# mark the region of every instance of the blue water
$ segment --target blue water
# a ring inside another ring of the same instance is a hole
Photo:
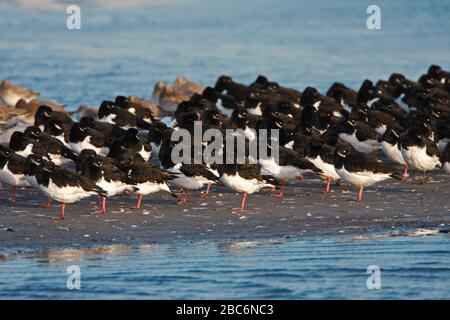
[[[206,85],[213,84],[219,74],[228,74],[241,82],[250,82],[259,74],[265,74],[284,85],[302,89],[311,84],[324,92],[335,80],[357,88],[364,79],[385,79],[393,72],[401,72],[414,80],[434,62],[450,70],[450,1],[376,1],[382,12],[382,30],[371,31],[366,28],[367,8],[373,1],[270,0],[247,1],[238,0],[216,1],[196,0],[172,1],[142,1],[141,5],[117,8],[92,6],[93,1],[78,1],[82,11],[82,29],[70,31],[66,27],[65,9],[32,9],[19,6],[16,1],[7,0],[0,3],[0,79],[6,78],[39,91],[43,99],[52,99],[65,104],[72,110],[83,104],[98,106],[103,99],[110,99],[119,94],[134,94],[146,98],[150,97],[154,83],[159,80],[172,82],[179,74]],[[212,243],[192,245],[178,244],[141,248],[130,248],[119,253],[100,254],[94,252],[36,253],[0,261],[0,298],[283,298],[287,299],[322,298],[392,299],[397,298],[450,298],[450,243],[448,235],[422,238],[394,238],[365,242],[311,239],[255,247],[233,248]],[[82,289],[78,291],[67,290],[65,268],[72,264],[80,265],[82,272]],[[382,271],[382,290],[368,290],[366,286],[366,268],[372,264],[380,266]]]
[[[253,81],[260,72],[285,85],[302,89],[308,85],[316,86],[322,91],[327,89],[333,81],[341,81],[352,87],[358,87],[365,78],[375,80],[388,77],[394,71],[401,72],[412,78],[417,78],[433,62],[450,69],[450,43],[449,39],[450,21],[450,1],[422,1],[375,1],[381,8],[381,30],[369,31],[366,26],[368,0],[331,1],[315,0],[300,1],[294,0],[222,0],[216,1],[198,0],[140,1],[161,4],[124,7],[119,9],[89,6],[96,1],[79,1],[81,9],[81,30],[67,30],[65,10],[38,10],[18,7],[13,0],[5,0],[0,5],[0,78],[8,78],[41,92],[43,97],[67,104],[72,109],[83,103],[97,107],[102,100],[121,94],[134,94],[149,98],[154,84],[157,80],[173,81],[179,74],[204,84],[213,84],[220,74],[226,73],[243,82]]]
[[[414,238],[410,237],[399,237],[365,241],[354,241],[343,239],[328,239],[298,240],[280,243],[261,243],[257,247],[254,243],[220,244],[212,243],[157,245],[123,249],[111,247],[102,253],[94,250],[68,250],[43,252],[9,259],[0,263],[0,298],[51,299],[266,299],[450,299],[450,237],[446,235]],[[67,279],[66,268],[75,265],[80,267],[80,290],[69,290],[66,285]],[[381,288],[369,290],[366,283],[368,277],[367,268],[371,265],[379,266],[381,271]]]

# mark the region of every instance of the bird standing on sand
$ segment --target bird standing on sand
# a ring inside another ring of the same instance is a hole
[[[279,181],[269,176],[265,176],[261,175],[261,166],[256,164],[225,164],[217,166],[220,177],[220,181],[228,187],[243,194],[242,198],[241,207],[231,209],[234,211],[244,211],[247,194],[252,194],[260,190],[265,187],[274,188],[279,184]]]
[[[17,187],[26,187],[30,185],[25,178],[24,171],[25,162],[25,158],[21,156],[16,154],[5,147],[0,146],[0,182],[3,184],[10,185],[12,188],[11,203],[16,203],[16,191]]]
[[[439,159],[439,150],[436,143],[423,135],[420,129],[414,127],[407,130],[407,131],[402,138],[400,144],[400,150],[405,161],[409,167],[422,171],[421,179],[421,183],[424,183],[426,178],[426,172],[442,166],[442,165]]]
[[[373,157],[365,153],[355,151],[348,145],[340,145],[335,149],[334,160],[334,164],[336,168],[336,171],[342,179],[354,185],[360,186],[360,190],[358,196],[358,201],[361,201],[363,192],[365,186],[369,186],[374,184],[391,178],[395,178],[401,180],[401,175],[397,173],[394,167],[387,165]]]
[[[64,221],[65,207],[67,203],[73,203],[90,196],[97,195],[103,197],[107,197],[107,192],[102,189],[89,179],[74,172],[57,167],[52,162],[42,161],[37,168],[35,175],[39,190],[49,197],[61,203],[60,219]]]

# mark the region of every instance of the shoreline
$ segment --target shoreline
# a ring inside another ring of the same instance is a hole
[[[248,196],[247,210],[242,213],[230,210],[240,203],[241,196],[221,186],[213,186],[210,196],[204,200],[197,191],[190,196],[186,205],[181,207],[176,204],[174,198],[167,194],[160,193],[144,199],[142,208],[138,210],[129,208],[135,204],[136,199],[124,196],[108,200],[108,214],[96,214],[91,204],[92,198],[66,207],[66,219],[62,221],[52,219],[59,215],[59,206],[55,201],[49,209],[40,208],[39,204],[45,201],[44,197],[33,189],[18,189],[17,204],[11,205],[8,200],[9,190],[0,189],[0,251],[29,250],[39,250],[51,248],[75,248],[96,246],[125,245],[168,244],[178,242],[194,243],[207,241],[214,242],[247,241],[312,237],[330,237],[343,235],[364,236],[395,231],[400,234],[406,230],[421,229],[438,229],[448,230],[450,223],[450,182],[442,172],[432,172],[432,180],[420,186],[414,176],[405,182],[393,180],[368,188],[361,203],[354,201],[357,189],[347,184],[332,187],[329,194],[322,193],[324,182],[318,178],[308,177],[303,181],[288,185],[284,199],[270,197],[267,191]]]

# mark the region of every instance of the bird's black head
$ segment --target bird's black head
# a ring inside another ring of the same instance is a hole
[[[388,82],[390,84],[396,86],[400,86],[406,79],[404,75],[398,73],[394,73],[389,77]]]
[[[300,104],[303,106],[309,105],[313,105],[319,101],[320,101],[320,95],[316,88],[312,87],[307,87],[303,92],[303,93],[300,100]]]
[[[344,159],[353,151],[353,148],[348,144],[338,144],[335,150],[335,157],[339,158]]]
[[[24,132],[24,136],[33,139],[38,139],[42,132],[40,128],[36,126],[30,126],[26,128]]]
[[[103,100],[98,110],[98,117],[101,118],[109,114],[110,110],[114,109],[115,107],[115,105],[113,101],[105,100]]]
[[[127,130],[125,134],[125,143],[136,143],[140,141],[139,131],[138,130],[134,128],[131,128]]]
[[[83,117],[82,117],[79,122],[80,127],[85,128],[90,127],[94,124],[95,120],[94,118],[87,116]]]
[[[44,125],[51,117],[53,113],[53,111],[49,106],[45,105],[41,105],[37,110],[35,114],[35,125],[37,126]]]
[[[148,138],[149,141],[154,143],[157,145],[161,144],[163,138],[168,128],[164,123],[158,121],[153,123],[152,126],[149,131]]]
[[[122,108],[125,108],[128,102],[129,102],[127,97],[120,95],[115,98],[115,102],[114,102],[116,106],[118,106]]]
[[[227,85],[233,82],[233,81],[231,77],[225,75],[221,75],[217,80],[215,86],[215,90],[221,92],[227,88],[229,86]]]
[[[441,73],[442,69],[439,65],[431,65],[429,68],[427,73],[434,78],[438,78],[440,73]]]
[[[52,119],[46,123],[44,131],[45,132],[51,135],[56,137],[61,135],[64,133],[64,129],[62,124],[61,122],[57,120]]]

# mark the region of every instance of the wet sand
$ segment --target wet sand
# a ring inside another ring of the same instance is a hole
[[[17,201],[13,206],[9,201],[9,190],[0,189],[0,251],[23,250],[38,250],[50,248],[107,245],[163,244],[178,241],[194,242],[199,241],[239,241],[310,236],[365,235],[377,232],[398,232],[402,230],[421,228],[431,228],[448,229],[450,225],[450,178],[439,172],[432,172],[432,180],[421,186],[417,178],[413,177],[404,182],[393,180],[368,188],[361,203],[355,201],[357,188],[345,183],[341,186],[332,186],[330,194],[323,193],[324,181],[313,177],[306,177],[304,181],[289,185],[284,198],[270,197],[266,191],[247,196],[247,211],[233,213],[232,208],[240,205],[241,196],[221,186],[215,186],[207,199],[202,198],[199,192],[192,192],[185,206],[178,206],[170,195],[161,193],[144,198],[141,210],[132,209],[136,199],[124,196],[114,198],[108,201],[108,214],[97,214],[90,203],[94,197],[66,207],[66,220],[55,220],[59,214],[59,206],[55,201],[50,209],[39,208],[40,204],[46,200],[43,195],[32,189],[18,190]]]

